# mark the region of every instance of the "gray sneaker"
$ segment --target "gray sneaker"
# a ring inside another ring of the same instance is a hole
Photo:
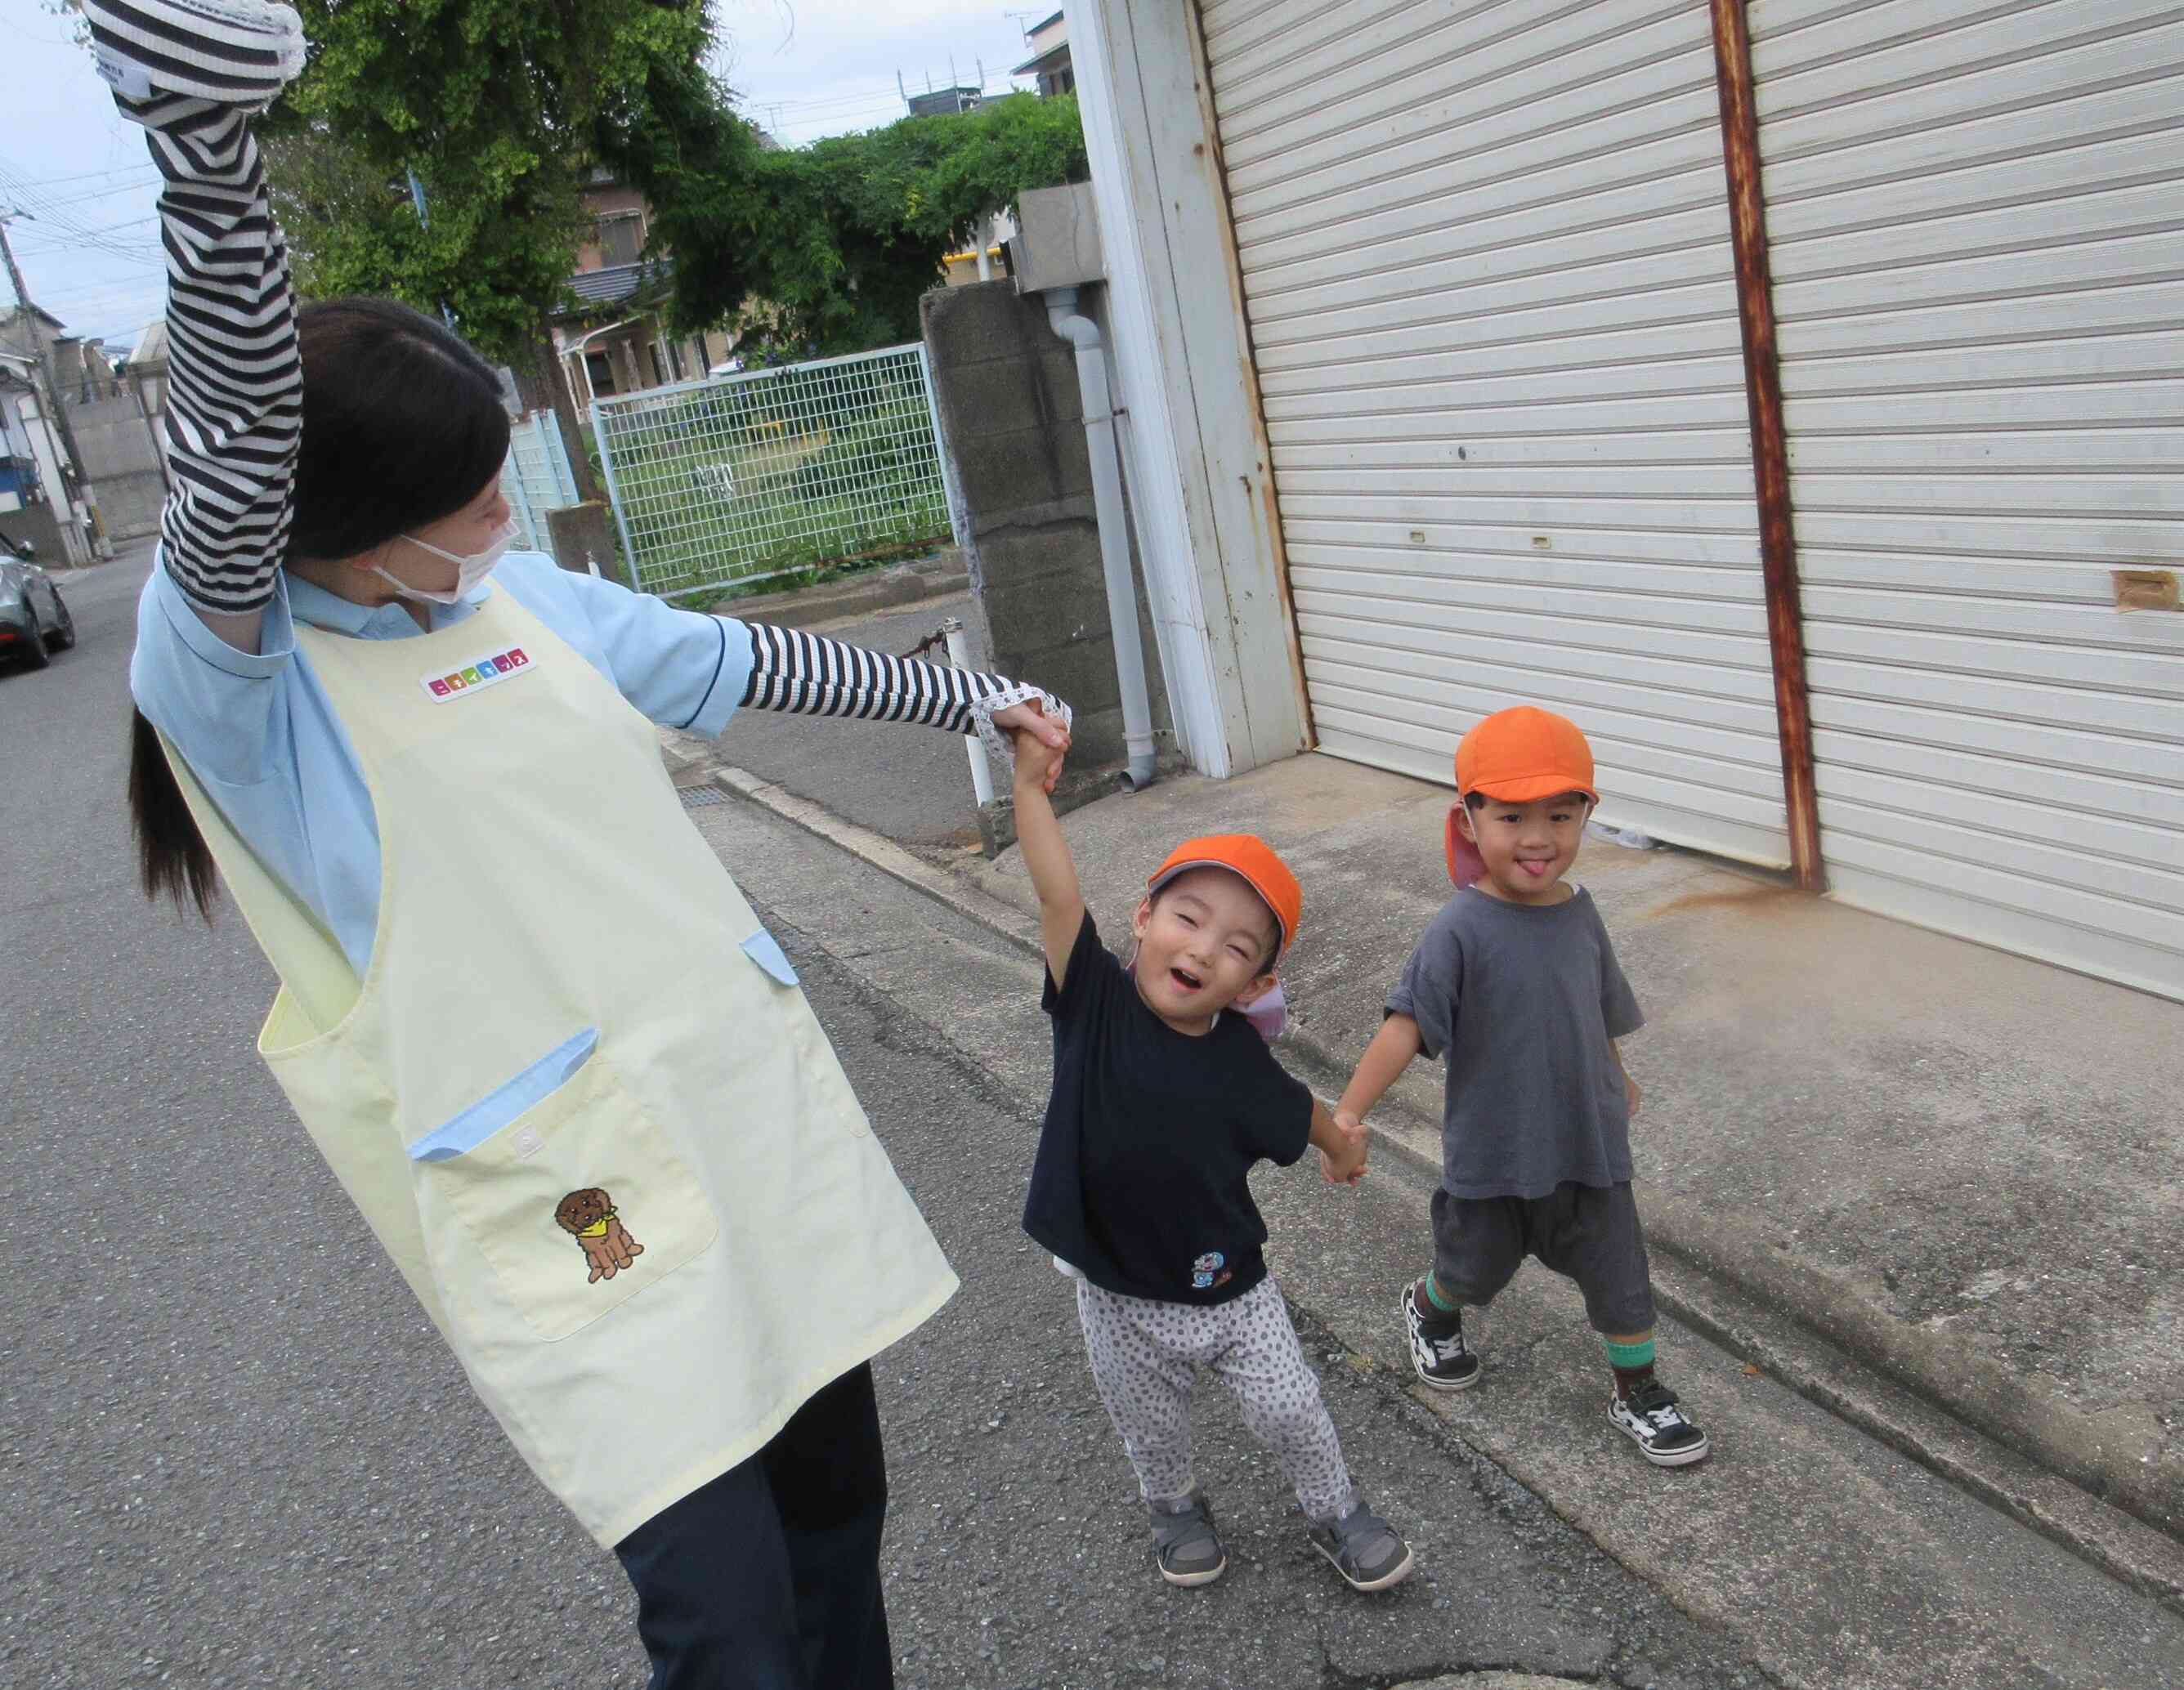
[[[1180,1501],[1149,1504],[1156,1557],[1162,1577],[1173,1586],[1190,1587],[1206,1586],[1221,1576],[1226,1567],[1226,1554],[1215,1530],[1209,1507],[1202,1493],[1195,1490]]]
[[[1414,1570],[1414,1557],[1408,1545],[1387,1523],[1360,1500],[1346,1514],[1329,1521],[1307,1520],[1308,1533],[1312,1543],[1353,1587],[1363,1591],[1379,1591],[1401,1582]]]

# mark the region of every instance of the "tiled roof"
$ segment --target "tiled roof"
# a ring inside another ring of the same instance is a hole
[[[666,259],[649,259],[579,273],[570,277],[570,288],[585,305],[619,305],[641,295],[652,296],[663,289],[671,266]]]

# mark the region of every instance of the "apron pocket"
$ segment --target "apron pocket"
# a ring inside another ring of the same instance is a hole
[[[499,1127],[460,1150],[443,1148],[461,1123],[476,1121],[483,1104],[411,1147],[414,1172],[460,1223],[470,1249],[433,1248],[433,1258],[460,1273],[484,1270],[540,1337],[550,1342],[567,1337],[691,1259],[711,1242],[718,1231],[715,1214],[687,1163],[617,1081],[610,1066],[587,1048],[573,1076]],[[549,1065],[571,1053],[573,1040],[546,1060]]]

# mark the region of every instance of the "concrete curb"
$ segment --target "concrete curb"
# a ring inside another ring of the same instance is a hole
[[[903,606],[967,589],[970,581],[961,552],[950,548],[931,558],[870,571],[838,583],[824,584],[791,592],[721,600],[707,608],[711,611],[781,626],[802,627]]]
[[[1751,1230],[1717,1215],[1695,1216],[1687,1200],[1648,1192],[1648,1240],[1669,1262],[1656,1276],[1656,1298],[1669,1313],[1812,1401],[2134,1588],[2184,1612],[2184,1544],[2163,1527],[2167,1498],[2142,1478],[2138,1438],[2112,1434],[2092,1416],[2025,1392],[2023,1380],[1944,1336],[1898,1331],[1851,1291],[1787,1259]],[[716,764],[711,777],[722,789],[757,803],[1037,956],[1042,945],[1036,922],[1021,910],[862,827],[740,769]],[[1437,1179],[1440,1170],[1439,1126],[1390,1098],[1372,1127],[1376,1142],[1408,1165]],[[1308,1037],[1291,1031],[1284,1044],[1321,1092],[1340,1087],[1347,1069]]]

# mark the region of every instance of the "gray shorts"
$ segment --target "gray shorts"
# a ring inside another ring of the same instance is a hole
[[[1633,1335],[1651,1331],[1656,1320],[1646,1252],[1630,1186],[1627,1181],[1606,1188],[1564,1182],[1546,1198],[1462,1198],[1437,1187],[1432,1199],[1435,1281],[1443,1293],[1468,1306],[1484,1307],[1506,1287],[1527,1254],[1575,1281],[1583,1294],[1591,1326],[1602,1334]]]

